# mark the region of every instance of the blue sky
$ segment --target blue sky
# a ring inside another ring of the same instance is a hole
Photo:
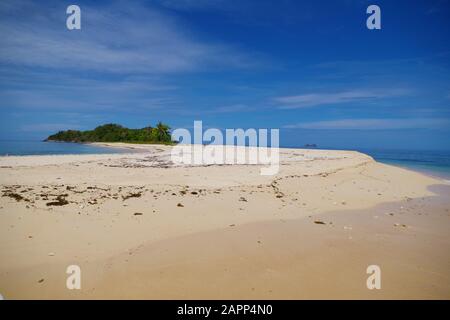
[[[281,146],[300,146],[307,143],[316,143],[322,147],[355,148],[374,147],[424,149],[450,149],[450,2],[445,0],[409,1],[317,0],[313,1],[179,0],[129,1],[48,1],[2,0],[0,7],[0,139],[43,139],[49,134],[62,129],[90,129],[100,124],[114,122],[130,127],[143,127],[161,120],[174,127],[192,127],[194,120],[202,120],[205,127],[230,128],[280,128]],[[75,3],[81,7],[81,30],[68,31],[66,27],[66,7]],[[381,7],[382,30],[367,30],[366,25],[366,9],[371,3]]]

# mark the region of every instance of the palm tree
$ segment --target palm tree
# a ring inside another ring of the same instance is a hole
[[[157,137],[159,141],[164,142],[170,141],[171,137],[170,136],[170,128],[168,125],[164,124],[163,124],[160,120],[156,126],[157,133]]]

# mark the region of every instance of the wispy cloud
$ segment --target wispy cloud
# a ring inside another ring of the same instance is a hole
[[[227,44],[200,40],[190,33],[188,28],[170,17],[140,2],[132,1],[124,3],[117,2],[99,7],[86,5],[81,6],[82,30],[68,31],[65,25],[65,2],[55,2],[50,6],[41,6],[40,2],[22,1],[6,1],[7,5],[0,6],[0,32],[2,36],[0,50],[0,63],[23,66],[63,69],[91,70],[104,72],[149,74],[198,70],[203,68],[226,67],[245,68],[257,64],[252,57],[245,54]]]
[[[321,129],[344,130],[385,130],[408,129],[435,129],[450,128],[450,119],[430,118],[422,118],[420,119],[348,119],[332,120],[308,122],[286,125],[283,128],[290,129]]]
[[[56,132],[62,130],[67,130],[68,128],[73,129],[78,129],[81,127],[77,124],[71,123],[42,123],[40,124],[34,124],[24,125],[20,127],[20,130],[24,132]]]
[[[253,110],[253,108],[247,105],[243,104],[235,104],[231,105],[228,105],[215,108],[210,111],[212,113],[228,113],[243,112],[247,112]]]
[[[115,110],[122,111],[127,111],[151,110],[167,108],[177,103],[177,99],[173,96],[173,92],[178,87],[169,85],[162,80],[156,78],[139,76],[130,76],[112,79],[100,79],[63,74],[44,73],[28,71],[24,74],[18,71],[4,73],[4,77],[0,75],[0,92],[1,96],[0,109],[4,109],[51,110],[69,111],[73,110],[93,112],[106,111],[110,112]]]
[[[404,94],[408,91],[401,89],[395,90],[389,89],[384,90],[354,90],[331,93],[312,93],[289,96],[278,97],[274,99],[275,102],[281,104],[280,109],[294,109],[311,107],[323,105],[327,105],[347,103],[377,99],[395,96]]]

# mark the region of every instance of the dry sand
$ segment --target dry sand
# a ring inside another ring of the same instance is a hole
[[[450,190],[444,181],[407,170],[378,163],[364,154],[348,151],[281,149],[281,168],[276,176],[261,176],[257,165],[175,166],[170,160],[170,146],[159,146],[114,144],[120,147],[131,147],[140,152],[125,154],[0,157],[0,292],[6,299],[31,298],[139,298],[163,299],[184,298],[230,299],[387,298],[450,298]],[[82,290],[66,289],[66,268],[74,263],[82,269]],[[370,265],[379,265],[382,272],[382,290],[368,290],[366,268]]]

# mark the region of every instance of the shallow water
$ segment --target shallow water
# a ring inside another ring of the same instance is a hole
[[[42,155],[65,154],[95,154],[118,153],[122,153],[126,151],[124,149],[104,147],[87,144],[56,142],[30,141],[22,141],[0,140],[0,156],[9,155]]]
[[[440,177],[445,179],[450,180],[450,151],[419,150],[393,150],[371,149],[361,149],[357,151],[363,152],[371,156],[376,160],[383,163],[399,166],[418,171],[434,176]]]

